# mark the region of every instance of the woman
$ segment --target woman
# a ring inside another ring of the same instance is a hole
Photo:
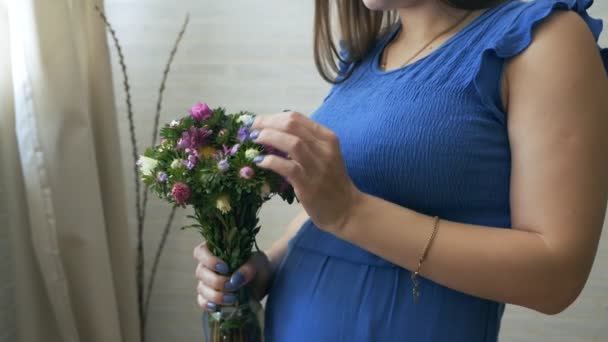
[[[337,1],[343,46],[340,58],[329,35],[329,1],[317,0],[314,55],[321,75],[335,84],[320,108],[309,118],[295,111],[256,118],[252,128],[259,133],[256,141],[288,152],[288,160],[272,155],[257,159],[259,167],[271,169],[289,178],[304,209],[292,222],[288,231],[268,252],[256,254],[243,268],[232,273],[202,245],[196,248],[199,305],[208,311],[235,300],[230,292],[248,283],[260,298],[267,293],[266,341],[496,341],[505,302],[520,305],[547,314],[558,314],[571,304],[581,292],[593,263],[606,208],[608,172],[608,77],[596,42],[603,25],[586,14],[592,0],[483,1],[393,0]]]

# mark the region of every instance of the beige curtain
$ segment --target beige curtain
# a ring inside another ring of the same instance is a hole
[[[8,197],[9,222],[1,222],[2,229],[10,228],[16,267],[15,281],[18,337],[23,342],[114,342],[139,340],[134,269],[134,245],[129,238],[125,197],[108,49],[104,27],[93,9],[95,3],[102,5],[101,0],[0,0],[0,163],[5,177],[0,181]]]

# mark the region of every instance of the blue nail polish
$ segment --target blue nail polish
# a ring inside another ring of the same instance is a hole
[[[230,281],[231,287],[236,288],[234,289],[238,288],[243,285],[246,279],[245,278],[244,274],[240,272],[236,272],[231,278]]]
[[[216,311],[217,309],[217,304],[216,304],[212,302],[208,302],[207,305],[206,305],[209,310]]]
[[[244,126],[248,128],[250,128],[253,124],[255,120],[255,117],[251,117],[253,118],[248,119],[244,122]]]
[[[235,291],[236,289],[233,284],[229,281],[226,281],[224,285],[224,290],[229,291]]]
[[[249,138],[252,140],[256,140],[259,136],[260,132],[259,130],[254,130],[249,134]]]
[[[231,294],[227,294],[223,296],[223,302],[227,304],[231,304],[235,302],[236,300],[236,299],[235,295]]]
[[[216,264],[215,269],[218,272],[222,274],[228,274],[230,271],[228,265],[222,262]]]
[[[253,159],[254,164],[255,163],[258,164],[262,162],[264,160],[265,156],[263,155],[259,155],[257,156]]]

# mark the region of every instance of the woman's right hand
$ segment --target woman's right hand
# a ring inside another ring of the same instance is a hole
[[[227,263],[213,255],[209,250],[205,242],[194,249],[194,258],[199,262],[194,274],[198,280],[197,291],[198,294],[197,299],[198,305],[203,309],[209,311],[216,311],[220,305],[228,305],[233,304],[236,300],[236,295],[234,292],[246,285],[250,287],[253,297],[260,300],[265,296],[272,276],[271,264],[265,253],[261,252],[254,252],[249,260],[235,272],[231,274]]]

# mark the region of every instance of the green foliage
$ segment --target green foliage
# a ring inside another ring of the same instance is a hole
[[[262,204],[277,194],[284,200],[291,204],[295,197],[293,188],[286,183],[281,176],[271,171],[257,167],[246,155],[247,150],[254,149],[263,154],[264,146],[250,141],[238,142],[237,134],[242,125],[238,118],[242,115],[253,115],[247,111],[234,114],[227,114],[224,108],[215,108],[210,118],[199,122],[189,116],[182,117],[174,123],[165,125],[160,130],[161,143],[146,150],[144,156],[156,160],[157,164],[152,173],[147,175],[140,174],[144,183],[158,196],[174,205],[185,207],[192,206],[195,214],[189,217],[195,222],[181,229],[197,229],[206,241],[212,253],[227,262],[233,271],[250,257],[256,236],[260,229],[257,215]],[[178,142],[191,127],[213,131],[204,146],[198,146],[198,160],[195,167],[189,170],[184,164],[188,157],[186,152],[178,147]],[[184,183],[190,191],[190,197],[183,203],[177,203],[172,194],[172,189],[176,183]],[[249,179],[242,178],[239,173],[243,167],[253,168],[254,176]],[[223,212],[218,209],[218,201],[227,200],[230,210]],[[224,173],[218,167],[218,162],[223,159],[227,160],[229,167]],[[235,144],[241,144],[235,155],[231,155],[229,151]],[[167,180],[162,182],[159,178],[160,173],[166,174]],[[265,184],[269,192],[265,194],[260,193]]]

